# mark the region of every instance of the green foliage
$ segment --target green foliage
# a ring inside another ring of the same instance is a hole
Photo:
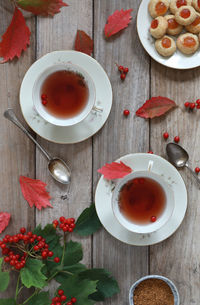
[[[34,287],[42,289],[46,284],[46,279],[47,279],[41,271],[44,265],[41,260],[31,259],[29,258],[26,263],[25,267],[20,271],[21,279],[21,280],[25,287],[29,288],[33,286]]]
[[[71,276],[71,275],[80,273],[82,271],[86,270],[86,266],[80,263],[77,263],[77,264],[69,266],[64,266],[62,271],[57,274],[59,275],[56,275],[55,280],[60,283],[61,283]]]
[[[14,299],[0,299],[0,305],[16,305],[16,303]]]
[[[56,233],[56,229],[54,228],[52,224],[48,224],[42,229],[41,225],[37,226],[33,232],[33,234],[40,235],[44,238],[46,239],[46,243],[48,243],[51,250],[57,246],[59,242],[60,238]]]
[[[71,241],[66,244],[66,247],[64,259],[64,265],[66,266],[73,265],[79,262],[83,257],[83,253],[81,244],[77,242],[76,242]]]
[[[49,293],[47,292],[42,292],[38,294],[37,294],[32,298],[31,299],[28,303],[28,305],[48,305],[50,304]]]
[[[2,292],[6,290],[8,286],[10,278],[9,272],[3,272],[2,269],[3,258],[0,258],[0,292]]]
[[[72,298],[70,297],[76,297],[77,300],[76,305],[93,305],[94,303],[94,301],[89,299],[88,296],[92,294],[97,291],[96,290],[97,281],[92,281],[87,279],[83,279],[83,280],[78,277],[78,275],[74,275],[68,278],[69,279],[64,280],[62,284],[58,289],[63,289],[69,300]]]
[[[101,224],[98,217],[96,211],[95,206],[93,203],[90,207],[85,209],[81,214],[77,220],[75,230],[74,228],[74,232],[81,236],[86,236],[90,235],[94,233],[101,228],[102,225]]]

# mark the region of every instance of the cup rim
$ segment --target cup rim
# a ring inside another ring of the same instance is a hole
[[[165,225],[169,220],[171,217],[173,213],[175,204],[174,199],[174,194],[172,190],[166,181],[158,174],[151,171],[135,171],[126,176],[118,181],[112,194],[112,210],[115,217],[119,223],[121,225],[130,232],[140,234],[149,234],[155,232]],[[128,220],[123,214],[119,212],[121,217],[118,217],[116,210],[120,210],[116,207],[116,202],[118,198],[119,193],[122,187],[129,181],[135,178],[140,177],[145,177],[145,175],[160,184],[164,191],[167,199],[167,196],[171,197],[172,201],[171,205],[173,206],[168,214],[168,217],[163,218],[163,216],[165,211],[161,215],[159,219],[155,223],[145,224],[144,225],[136,224]],[[162,183],[156,179],[155,178],[155,177],[162,181]],[[165,187],[163,185],[164,183]],[[166,191],[167,188],[167,193]],[[122,221],[123,218],[123,223]]]
[[[87,71],[82,67],[76,64],[69,62],[65,62],[67,63],[56,63],[49,66],[45,69],[39,74],[38,75],[33,85],[32,93],[32,97],[33,105],[35,109],[39,116],[40,116],[47,122],[51,124],[56,126],[60,126],[64,127],[73,126],[79,123],[85,119],[89,114],[92,110],[95,104],[96,98],[96,88],[93,80]],[[35,87],[38,83],[39,79],[46,73],[47,73],[44,79],[39,86],[40,86],[40,90],[43,82],[47,77],[57,71],[68,70],[70,70],[70,66],[71,67],[71,71],[74,71],[81,74],[85,77],[86,75],[87,81],[88,79],[87,86],[89,81],[92,88],[93,89],[89,91],[89,94],[93,93],[92,97],[88,96],[88,102],[91,98],[92,99],[91,103],[87,102],[87,103],[83,110],[78,114],[72,117],[68,118],[61,118],[54,116],[46,111],[42,112],[38,109],[38,104],[34,96],[34,91]],[[55,70],[52,68],[57,68],[55,67],[60,67],[59,69],[55,69]],[[53,69],[53,71],[52,71],[48,73],[47,72]],[[86,112],[83,114],[84,110]],[[78,118],[79,116],[79,119],[75,119]]]

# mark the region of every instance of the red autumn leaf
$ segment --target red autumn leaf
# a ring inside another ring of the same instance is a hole
[[[0,233],[1,233],[5,230],[8,225],[10,221],[11,215],[9,213],[5,212],[0,212]]]
[[[106,24],[104,29],[105,35],[107,38],[115,34],[128,26],[132,18],[133,17],[129,14],[134,10],[132,9],[125,10],[121,9],[121,11],[116,10],[111,16],[109,16]]]
[[[56,14],[60,12],[60,8],[69,5],[60,0],[17,0],[16,2],[18,6],[24,10],[31,12],[36,15],[41,15],[45,16],[49,15],[53,16]]]
[[[132,171],[132,170],[129,166],[125,165],[121,160],[120,163],[114,162],[110,163],[112,164],[105,163],[107,164],[97,171],[100,173],[105,176],[104,177],[104,178],[110,180],[115,179],[122,178],[131,173]]]
[[[176,103],[172,100],[168,98],[159,96],[157,97],[153,97],[145,102],[142,107],[137,110],[136,115],[143,118],[151,118],[158,117],[164,114],[168,111],[174,107],[176,107]]]
[[[89,55],[91,55],[93,51],[93,41],[90,37],[90,36],[85,33],[85,32],[81,30],[77,30],[77,33],[75,41],[75,50],[78,51],[85,53]]]
[[[14,14],[11,23],[2,37],[2,41],[0,43],[0,57],[3,57],[3,61],[0,62],[3,63],[9,61],[7,60],[12,60],[15,56],[20,57],[22,51],[27,49],[27,45],[31,44],[30,43],[30,35],[31,33],[29,29],[26,24],[24,16],[18,8],[15,8]]]
[[[40,180],[34,179],[29,178],[24,176],[20,176],[20,180],[19,178],[22,193],[26,201],[29,203],[30,207],[32,207],[35,205],[37,209],[41,210],[42,208],[46,208],[47,206],[52,207],[52,206],[49,201],[50,197],[49,193],[45,190],[46,184]]]

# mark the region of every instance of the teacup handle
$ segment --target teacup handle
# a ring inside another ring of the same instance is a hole
[[[102,113],[103,112],[103,108],[95,106],[93,106],[92,110],[97,112]]]

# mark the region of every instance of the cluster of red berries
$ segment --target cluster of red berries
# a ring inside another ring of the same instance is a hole
[[[41,259],[48,259],[46,258],[51,257],[55,254],[47,248],[49,248],[49,246],[43,237],[32,233],[31,231],[26,233],[26,228],[22,227],[19,234],[13,235],[6,235],[0,242],[0,247],[4,256],[4,261],[9,264],[17,270],[24,268],[26,261],[27,257],[29,256]],[[60,258],[55,256],[54,260],[56,263],[60,263]]]
[[[48,103],[47,96],[47,95],[43,93],[41,96],[42,102],[42,103],[44,106]]]
[[[61,289],[59,290],[58,291],[58,296],[57,296],[52,299],[52,304],[50,305],[61,305],[65,302],[66,302],[67,297],[64,295],[64,291]],[[67,302],[66,305],[73,305],[77,301],[75,297],[73,297],[72,296],[71,301]]]
[[[169,136],[168,132],[164,132],[166,133],[163,133],[163,137],[166,141],[169,137]],[[175,136],[174,138],[174,142],[177,143],[180,141],[180,137],[179,136]]]
[[[120,71],[120,76],[121,80],[125,80],[126,76],[129,71],[128,67],[125,67],[121,65],[118,65],[116,64],[118,68],[119,73]]]
[[[63,216],[62,215],[59,219],[59,222],[58,220],[54,220],[53,222],[53,226],[56,228],[58,227],[62,230],[64,231],[62,232],[71,232],[69,233],[73,232],[73,231],[75,227],[75,219],[73,218],[66,218]]]
[[[193,103],[189,102],[185,102],[184,104],[185,108],[191,109],[192,110],[196,108],[196,109],[200,109],[200,99],[197,99],[196,102],[191,102]]]

